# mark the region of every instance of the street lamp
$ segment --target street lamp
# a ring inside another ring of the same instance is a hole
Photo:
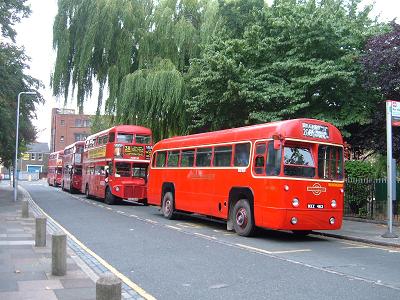
[[[22,94],[26,94],[35,95],[38,93],[34,92],[21,92],[18,94],[17,101],[17,105],[16,124],[16,138],[15,149],[15,153],[14,174],[14,202],[18,201],[17,200],[17,188],[18,182],[17,173],[17,169],[18,149],[19,129],[19,119],[20,101],[20,97]]]

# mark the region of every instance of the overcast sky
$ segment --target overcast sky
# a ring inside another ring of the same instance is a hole
[[[52,48],[52,31],[53,21],[57,11],[57,0],[29,0],[32,12],[31,16],[20,23],[16,27],[18,33],[17,38],[17,44],[25,46],[26,54],[31,58],[29,74],[43,82],[46,87],[41,92],[46,100],[46,103],[37,107],[38,120],[34,120],[34,124],[39,130],[38,141],[50,143],[51,107],[64,107],[64,99],[57,99],[53,97],[50,87],[50,75],[53,69],[55,58],[55,54]],[[396,18],[400,20],[400,0],[365,0],[361,3],[366,4],[375,2],[374,16],[380,15],[381,21],[387,21]],[[85,105],[85,113],[90,114],[94,114],[96,110],[96,94],[91,101],[90,99]],[[69,99],[66,107],[76,109],[75,99]]]

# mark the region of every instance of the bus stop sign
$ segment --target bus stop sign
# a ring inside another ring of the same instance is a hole
[[[395,126],[400,126],[400,102],[396,101],[392,101],[392,125]]]

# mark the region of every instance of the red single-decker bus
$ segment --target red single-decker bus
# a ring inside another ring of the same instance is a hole
[[[82,156],[85,143],[84,141],[78,141],[68,146],[64,149],[63,164],[63,176],[61,186],[63,190],[67,190],[72,193],[81,191],[82,179]]]
[[[49,185],[52,186],[61,186],[62,176],[63,158],[63,154],[64,150],[60,150],[52,153],[49,155],[48,166],[48,171],[47,180]]]
[[[143,127],[131,125],[119,125],[90,136],[86,139],[83,157],[82,191],[88,198],[94,196],[105,200],[106,204],[113,204],[124,199],[147,203],[147,195],[146,191],[147,177],[147,171],[150,159],[152,148],[152,134],[150,129]]]
[[[176,211],[195,213],[227,220],[227,229],[234,229],[239,235],[248,236],[254,233],[256,226],[260,227],[281,230],[290,230],[297,234],[307,234],[312,230],[328,230],[339,229],[342,223],[344,190],[343,151],[343,142],[341,134],[338,129],[329,123],[312,119],[296,119],[200,134],[178,137],[163,140],[154,145],[148,183],[148,203],[160,206],[165,217],[173,218]]]

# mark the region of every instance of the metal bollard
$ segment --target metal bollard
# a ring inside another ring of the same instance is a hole
[[[36,217],[35,222],[35,247],[45,247],[46,245],[46,226],[47,218],[45,217]]]
[[[121,286],[122,284],[120,279],[113,274],[111,273],[106,273],[102,275],[101,275],[99,279],[97,280],[96,285],[96,300],[121,300]]]
[[[58,276],[62,276],[66,274],[66,257],[67,253],[66,248],[66,236],[63,232],[58,232],[52,235],[52,275]]]
[[[24,200],[22,202],[22,218],[29,218],[29,205],[28,201]]]

